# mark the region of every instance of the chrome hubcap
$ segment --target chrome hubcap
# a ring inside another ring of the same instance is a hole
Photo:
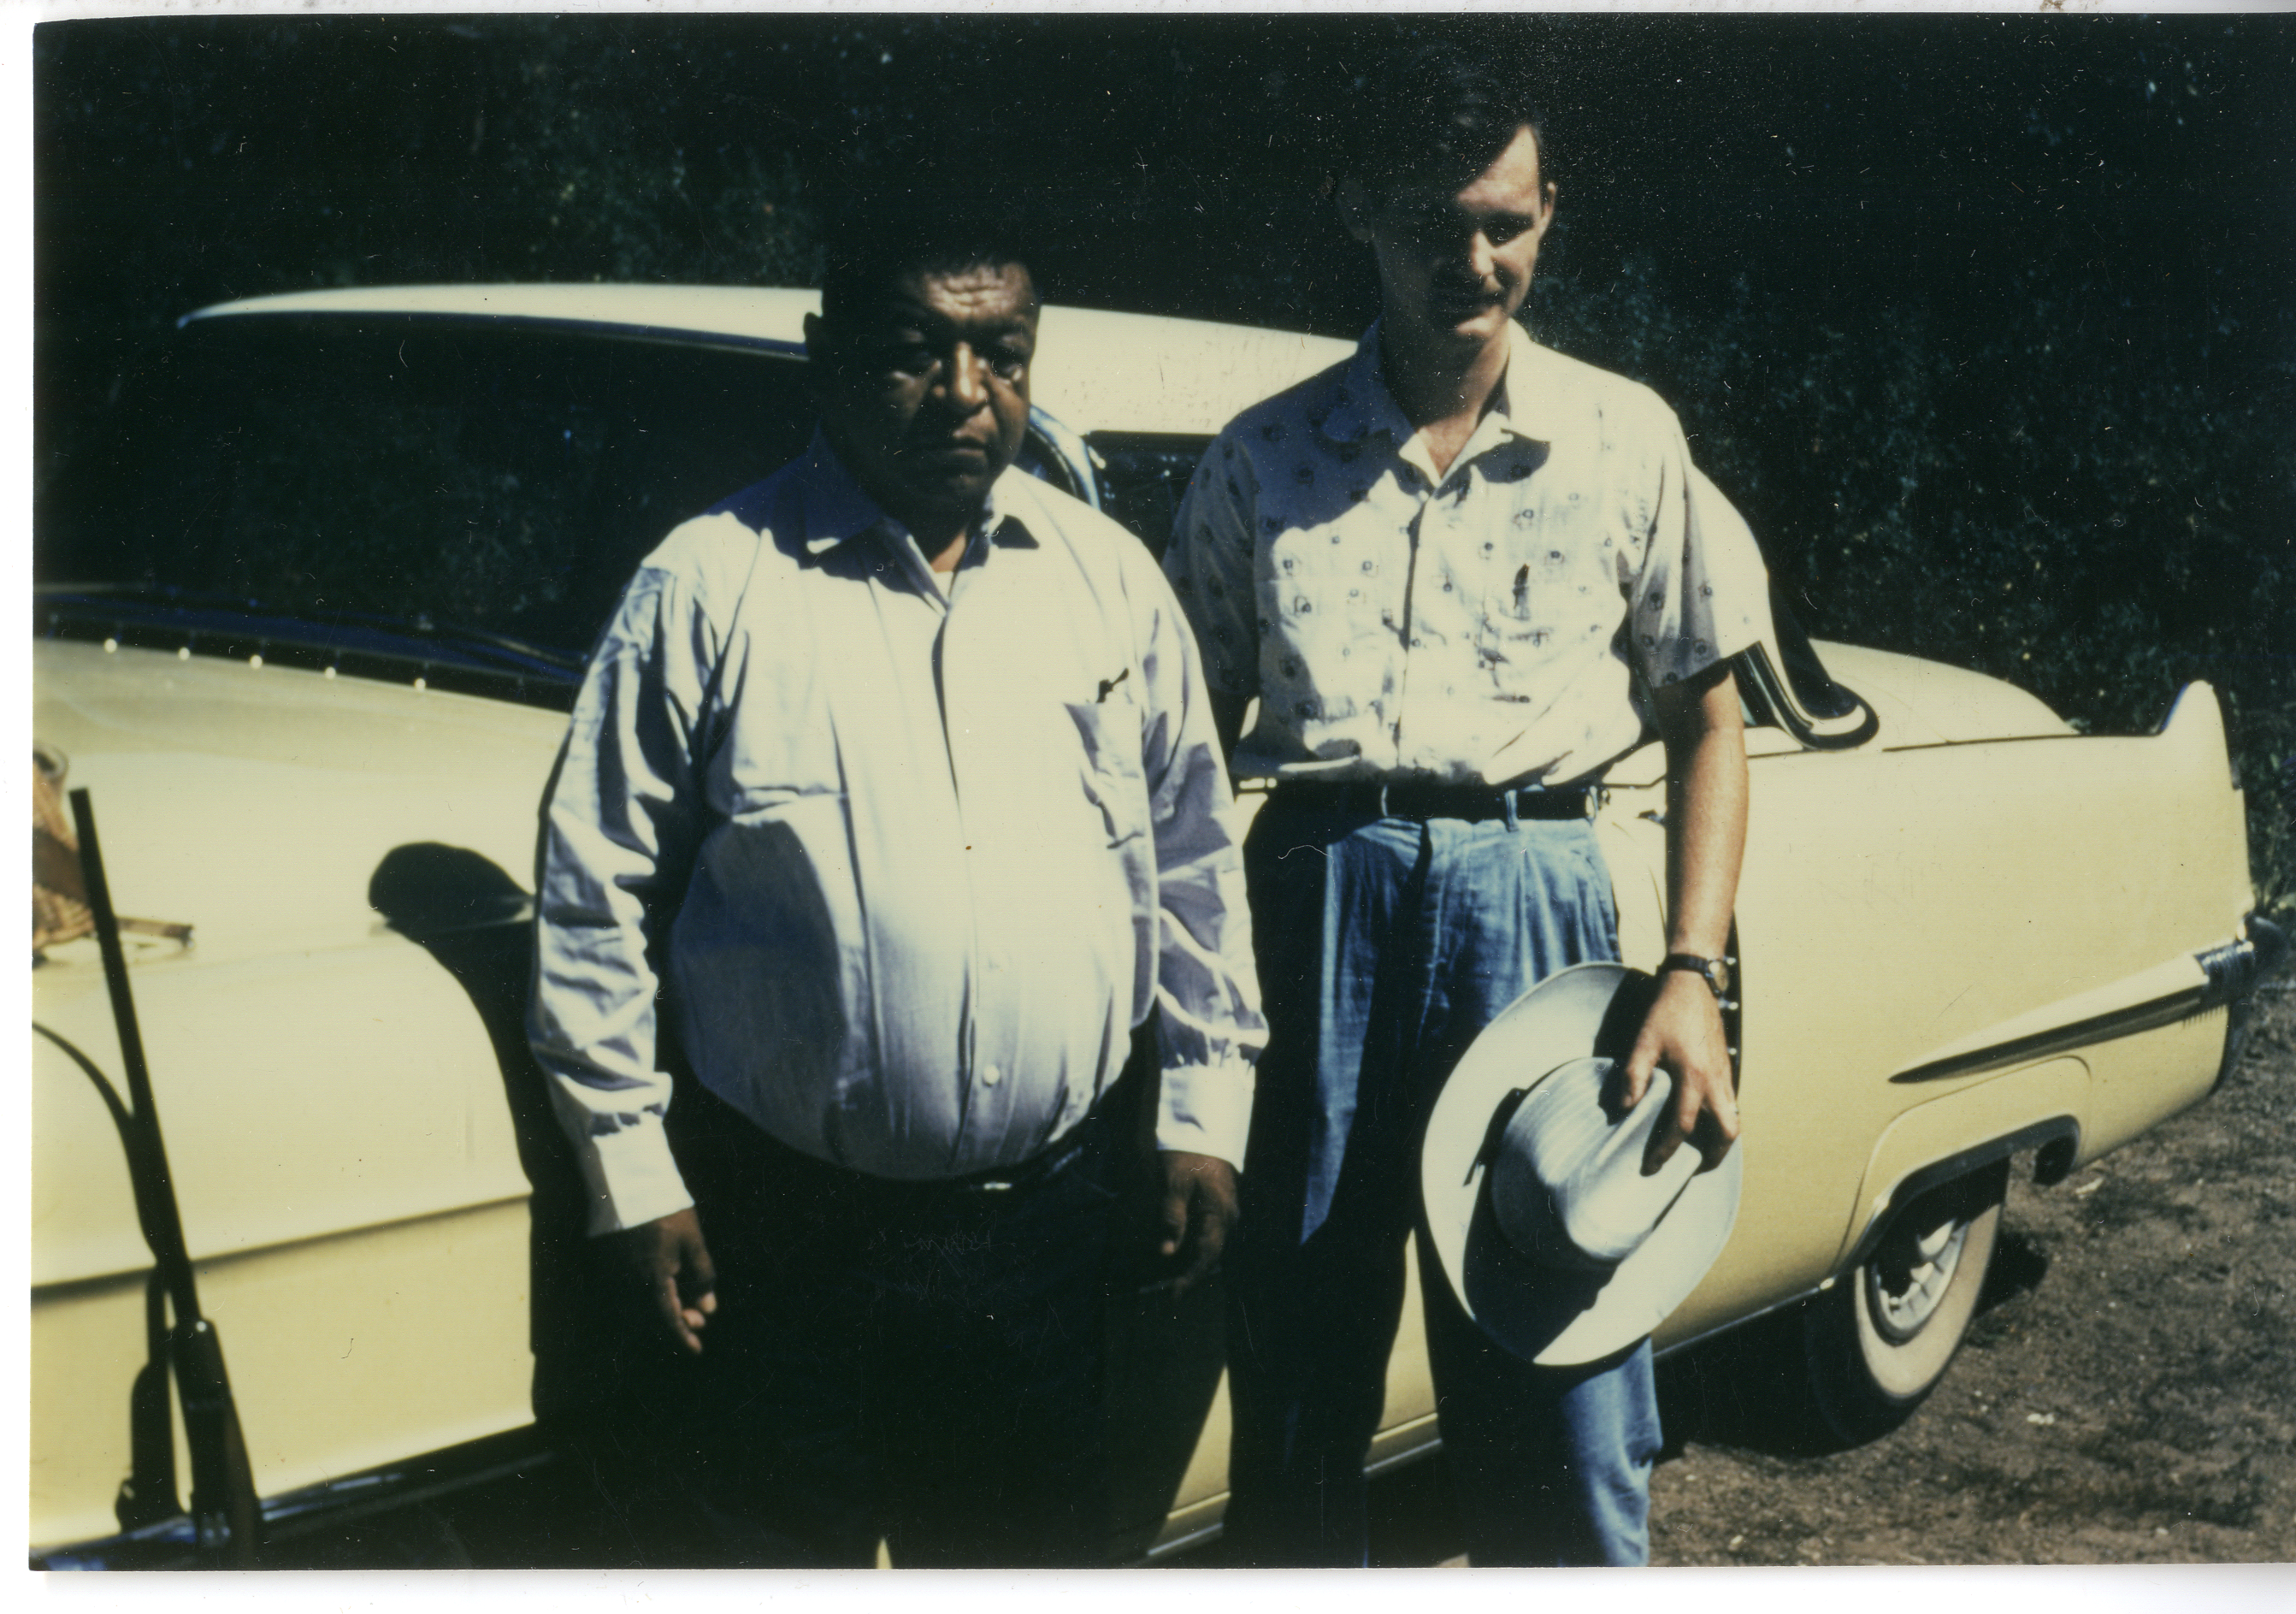
[[[1950,1219],[1929,1228],[1893,1235],[1866,1269],[1865,1280],[1869,1311],[1878,1332],[1894,1345],[1913,1339],[1932,1318],[1950,1287],[1965,1244],[1970,1223],[1961,1219]]]

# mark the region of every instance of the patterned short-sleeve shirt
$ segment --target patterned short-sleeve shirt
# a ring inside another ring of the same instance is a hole
[[[1200,638],[1211,688],[1232,696],[1259,696],[1259,716],[1233,760],[1241,775],[1344,780],[1409,778],[1448,783],[1567,782],[1633,748],[1644,733],[1646,690],[1685,679],[1757,642],[1767,629],[1767,578],[1752,537],[1726,499],[1693,467],[1677,417],[1649,388],[1540,347],[1516,326],[1501,391],[1453,463],[1440,474],[1382,381],[1376,325],[1349,360],[1244,412],[1216,439],[1189,484],[1165,566]]]

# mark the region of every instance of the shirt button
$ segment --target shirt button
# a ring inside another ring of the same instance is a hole
[[[1002,1078],[1001,1069],[992,1065],[983,1068],[981,1075],[981,1082],[984,1086],[993,1087],[998,1084]]]

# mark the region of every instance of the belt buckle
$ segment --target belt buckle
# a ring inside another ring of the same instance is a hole
[[[1085,1131],[1097,1117],[1089,1114],[1045,1151],[1008,1169],[1004,1175],[966,1182],[961,1185],[965,1192],[982,1195],[1009,1192],[1024,1184],[1046,1179],[1062,1173],[1087,1142]]]
[[[1511,819],[1518,816],[1565,822],[1572,819],[1593,819],[1608,795],[1598,786],[1577,786],[1556,790],[1539,786],[1522,786],[1498,792],[1502,808]],[[1564,797],[1575,797],[1575,811],[1566,814],[1558,810]]]

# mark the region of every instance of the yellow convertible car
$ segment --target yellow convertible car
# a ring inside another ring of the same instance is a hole
[[[673,523],[775,469],[808,432],[799,291],[557,285],[335,290],[201,309],[122,383],[110,424],[69,446],[38,508],[34,611],[36,811],[29,1542],[43,1565],[259,1560],[348,1515],[569,1463],[615,1386],[581,1250],[576,1180],[521,1038],[537,809],[587,646],[635,563]],[[2207,1094],[2230,1062],[2245,993],[2283,944],[2253,912],[2243,815],[2215,695],[2190,686],[2150,737],[2086,737],[2008,684],[1907,656],[1808,640],[1784,611],[1740,664],[1752,752],[1752,827],[1736,923],[1745,1163],[1742,1207],[1727,1249],[1658,1337],[1671,1350],[1755,1318],[1799,1355],[1797,1415],[1857,1440],[1904,1418],[1944,1371],[1978,1299],[2013,1159],[2054,1181]],[[1045,313],[1026,465],[1160,544],[1201,445],[1239,408],[1346,357],[1346,343],[1267,331],[1054,308]],[[1227,1443],[1217,1294],[1173,1304],[1119,1281],[1110,1325],[1119,1464],[1111,1558],[1159,1556],[1218,1528]],[[1660,753],[1652,743],[1612,767],[1602,819],[1629,963],[1662,953]],[[1435,1447],[1423,1339],[1411,1317],[1394,1349],[1378,1467]],[[81,788],[98,819],[109,901],[122,911],[112,991],[61,803]],[[149,1081],[127,1082],[135,1024]]]

